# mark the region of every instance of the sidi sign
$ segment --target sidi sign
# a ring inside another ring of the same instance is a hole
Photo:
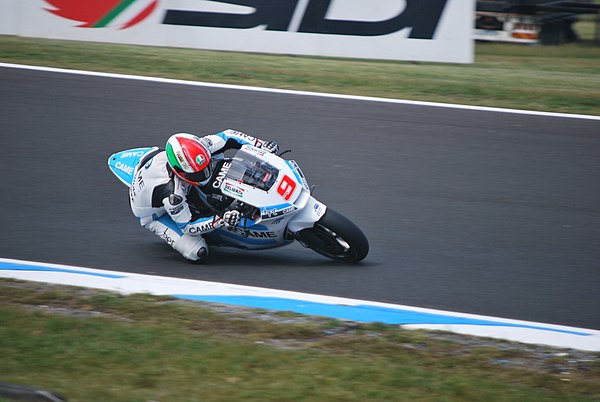
[[[39,37],[219,50],[360,58],[468,63],[473,61],[472,29],[476,0],[85,0],[0,0],[11,4],[20,21],[14,25],[17,35]]]
[[[306,0],[301,10],[300,23],[296,32],[329,35],[378,36],[391,34],[410,27],[409,39],[432,39],[439,24],[442,13],[449,0],[407,0],[395,2],[398,4],[405,3],[405,5],[380,21],[367,21],[360,19],[353,20],[331,19],[328,14],[335,0]],[[222,0],[218,2],[250,7],[256,10],[249,14],[207,12],[203,11],[167,10],[163,23],[166,24],[237,29],[248,29],[263,26],[265,30],[274,31],[291,31],[292,19],[300,7],[301,0],[281,0],[277,1],[267,0]],[[369,1],[364,0],[362,5],[354,6],[363,7],[365,12],[374,5]]]

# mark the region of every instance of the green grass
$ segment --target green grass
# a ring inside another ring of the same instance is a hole
[[[330,58],[301,57],[134,46],[21,38],[0,35],[0,61],[7,62],[143,75],[235,84],[418,100],[561,112],[600,115],[600,47],[592,46],[589,42],[559,46],[527,46],[512,44],[483,43],[476,46],[476,63],[468,65],[334,59]]]
[[[508,343],[466,343],[417,331],[409,331],[380,324],[351,326],[334,320],[322,319],[307,320],[298,315],[282,314],[274,316],[265,311],[249,310],[224,314],[199,304],[145,295],[126,296],[91,290],[0,280],[0,370],[2,381],[45,388],[64,395],[70,401],[177,401],[526,401],[591,401],[600,398],[600,355],[593,355],[591,361],[566,374],[567,357],[552,357],[540,365],[540,354]],[[516,363],[511,367],[503,365],[507,360]],[[281,322],[295,318],[297,323]]]

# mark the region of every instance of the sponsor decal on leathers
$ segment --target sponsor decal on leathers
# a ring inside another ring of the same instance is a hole
[[[213,222],[206,222],[208,223],[203,223],[195,224],[189,227],[187,231],[190,234],[199,234],[204,233],[210,231],[214,229],[214,225]]]

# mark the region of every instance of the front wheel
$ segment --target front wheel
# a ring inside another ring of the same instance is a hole
[[[368,241],[362,231],[353,223],[342,215],[333,210],[328,208],[324,216],[311,228],[303,229],[297,233],[297,239],[304,245],[310,248],[320,254],[335,260],[343,262],[358,262],[364,259],[368,253],[369,249]]]

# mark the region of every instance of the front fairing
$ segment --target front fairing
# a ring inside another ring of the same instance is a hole
[[[293,161],[287,161],[271,153],[255,147],[245,145],[235,155],[225,178],[221,184],[221,191],[225,194],[241,201],[259,208],[263,217],[278,215],[290,212],[289,207],[293,206],[304,191],[308,191],[308,185],[298,165]]]
[[[289,234],[288,226],[307,204],[311,198],[307,182],[297,164],[293,161],[285,160],[276,155],[254,147],[246,145],[241,148],[230,161],[230,165],[226,174],[221,183],[220,188],[224,195],[235,199],[241,204],[255,206],[257,213],[251,218],[246,218],[235,228],[224,227],[211,233],[211,237],[223,244],[252,249],[279,247],[292,241]]]

